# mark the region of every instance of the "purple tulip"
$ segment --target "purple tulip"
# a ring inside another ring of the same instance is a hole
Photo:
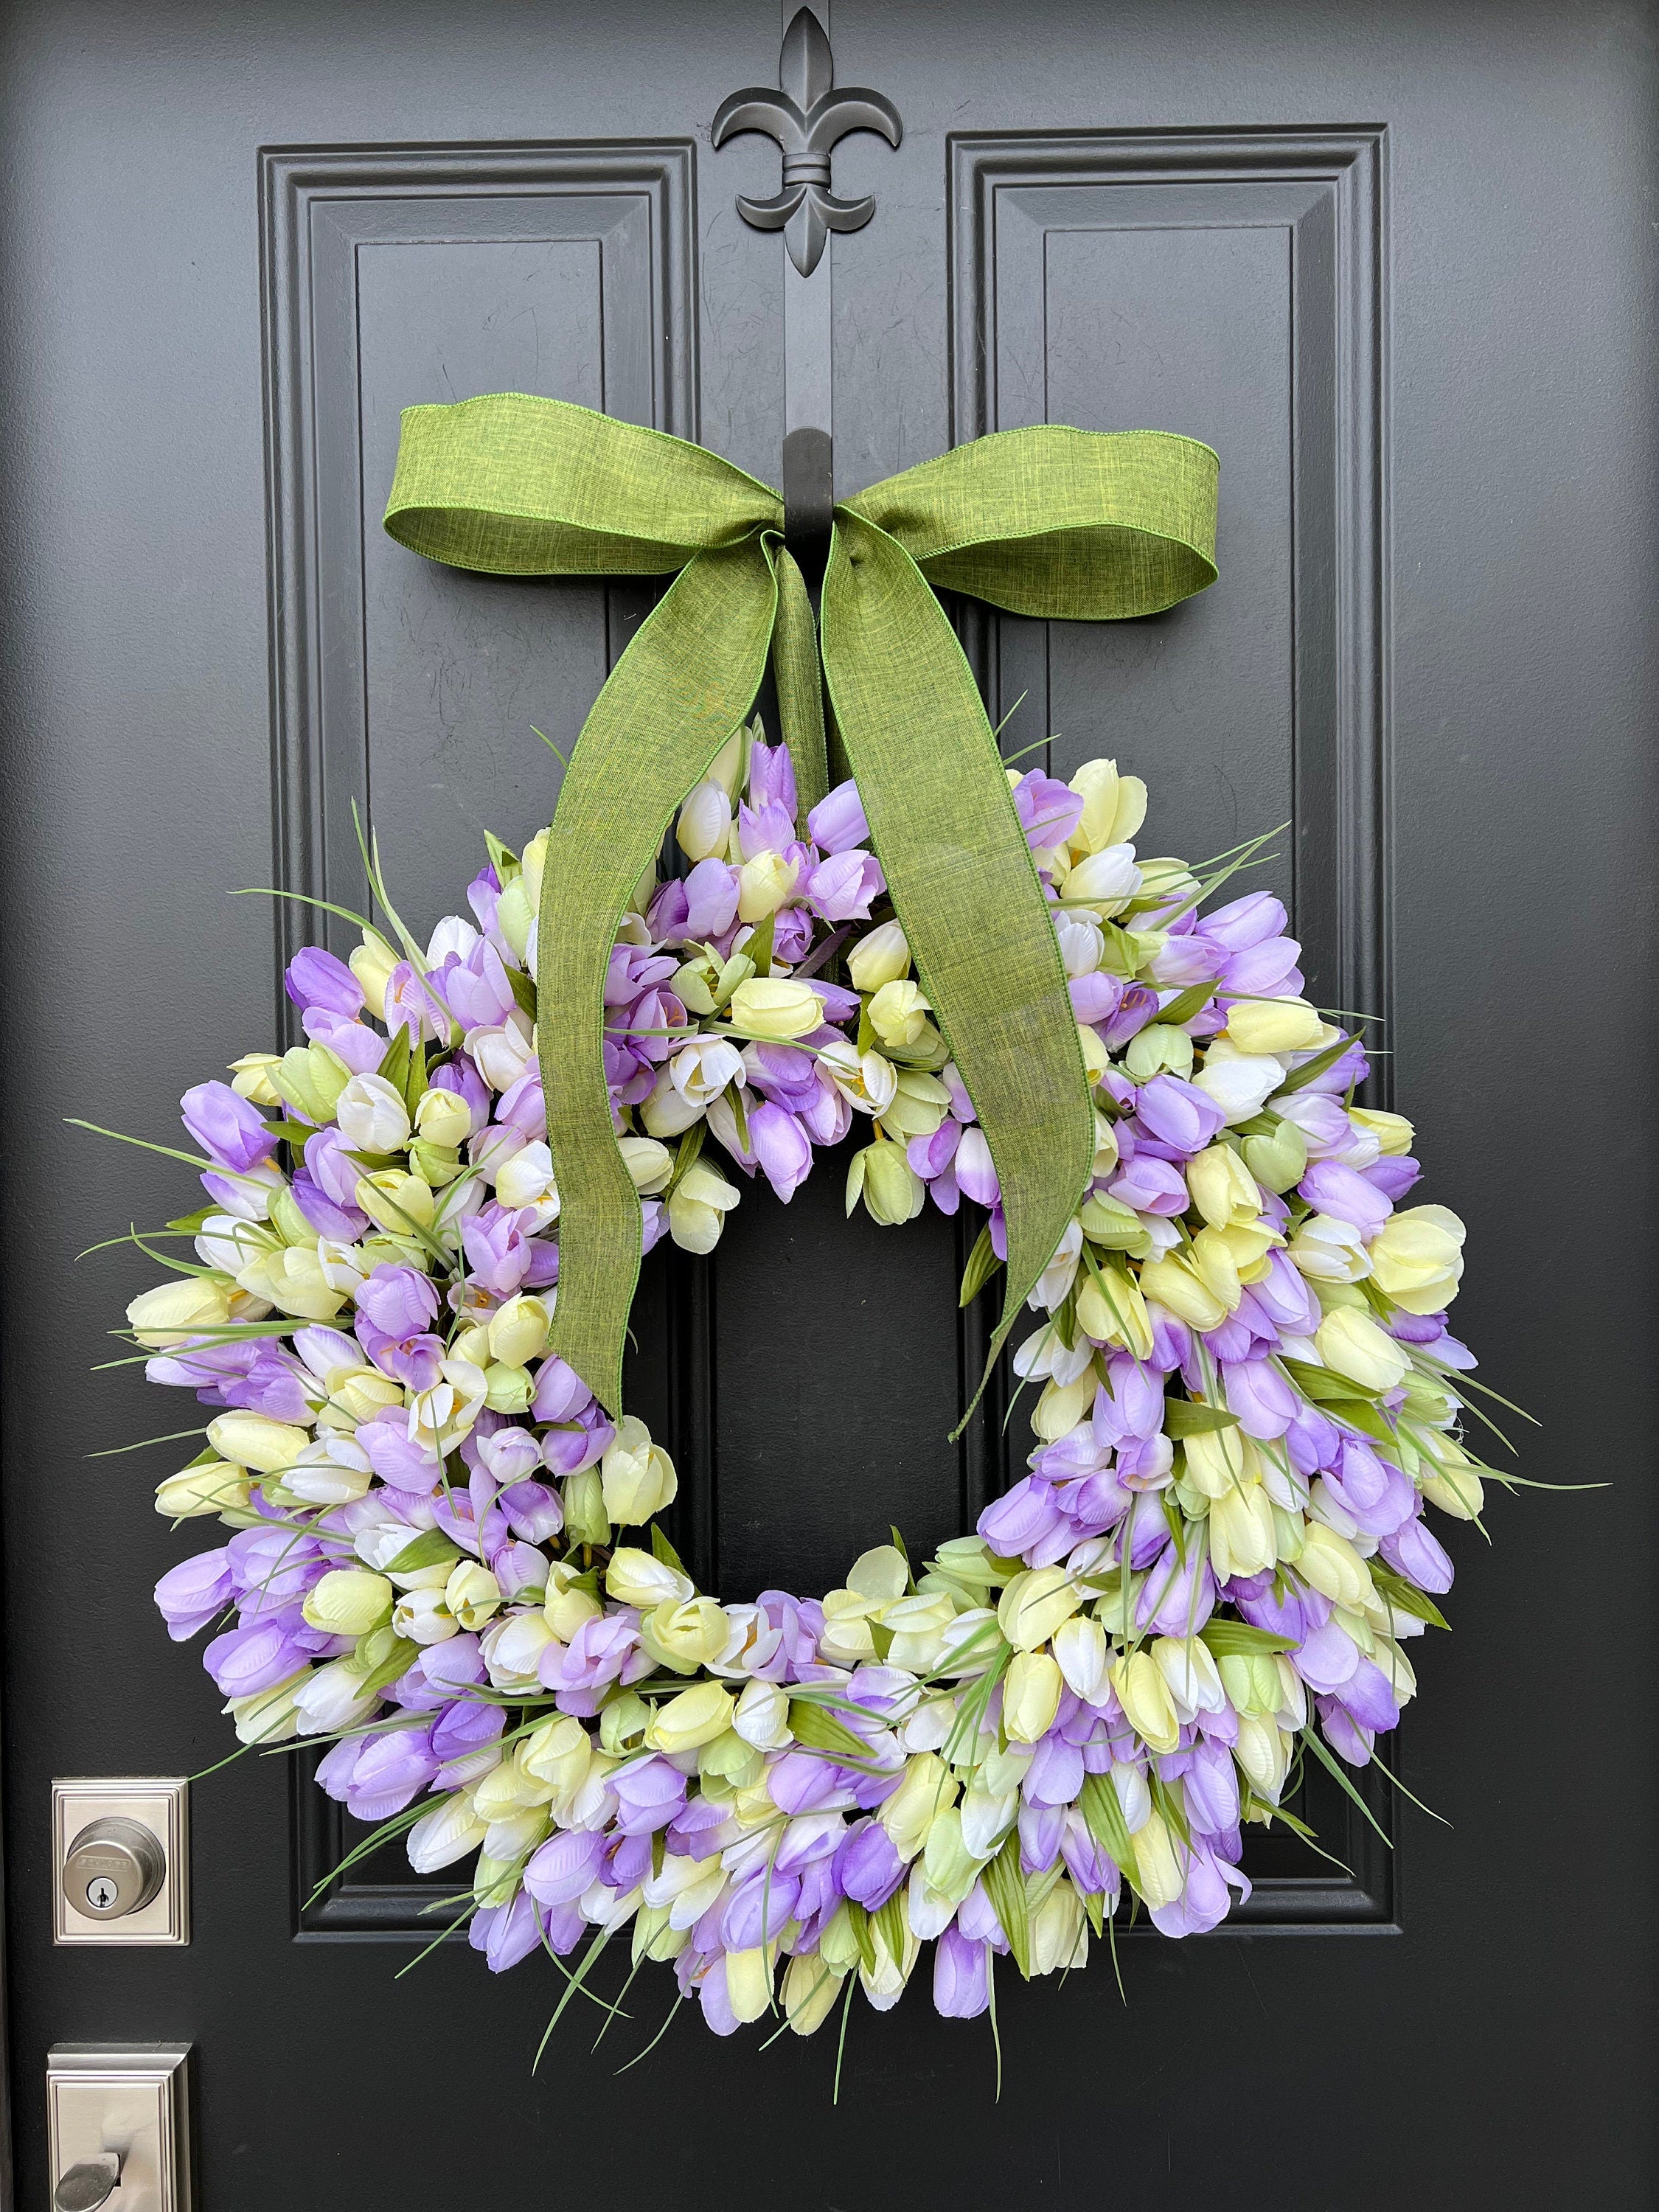
[[[1233,1364],[1223,1363],[1223,1381],[1227,1406],[1237,1417],[1244,1433],[1256,1439],[1272,1439],[1284,1435],[1297,1418],[1304,1401],[1282,1373],[1266,1358],[1249,1358]]]
[[[1142,1128],[1188,1156],[1204,1148],[1224,1124],[1221,1109],[1205,1092],[1178,1077],[1161,1073],[1139,1089],[1136,1111],[1137,1119]]]
[[[404,1808],[418,1794],[426,1790],[436,1776],[440,1763],[431,1749],[428,1729],[405,1727],[364,1739],[344,1793],[344,1801],[356,1818],[377,1824]]]
[[[653,1757],[628,1765],[615,1775],[612,1783],[621,1807],[615,1825],[624,1836],[644,1836],[668,1826],[684,1808],[686,1800],[686,1778],[664,1759]]]
[[[975,1528],[1000,1557],[1018,1557],[1061,1526],[1064,1520],[1051,1484],[1034,1474],[1024,1478],[982,1511]]]
[[[548,1906],[574,1903],[598,1877],[606,1846],[604,1836],[598,1832],[564,1830],[553,1835],[533,1852],[524,1871],[525,1887],[537,1901]]]
[[[285,989],[289,999],[301,1009],[318,1008],[348,1018],[355,1018],[365,1006],[364,992],[347,963],[319,947],[306,947],[289,963],[285,974]]]
[[[1422,1170],[1419,1162],[1409,1155],[1395,1156],[1384,1155],[1361,1171],[1362,1178],[1378,1190],[1394,1205],[1408,1194],[1420,1178]]]
[[[1335,1697],[1321,1697],[1316,1701],[1322,1734],[1334,1750],[1347,1763],[1359,1767],[1370,1763],[1374,1733],[1356,1720]]]
[[[696,863],[684,880],[685,912],[682,927],[684,937],[699,942],[721,936],[736,920],[738,894],[738,872],[725,862],[712,857]]]
[[[854,780],[848,779],[836,787],[808,814],[807,825],[811,840],[826,853],[835,854],[854,847],[867,845],[869,836],[867,819]]]
[[[471,1275],[481,1288],[496,1297],[505,1298],[522,1286],[530,1266],[531,1257],[527,1240],[520,1229],[520,1212],[493,1202],[462,1222],[462,1241]]]
[[[467,1937],[472,1948],[483,1953],[490,1972],[497,1973],[506,1971],[539,1947],[543,1925],[536,1902],[526,1891],[520,1890],[507,1905],[484,1908],[474,1915]]]
[[[908,1870],[881,1824],[870,1820],[850,1832],[836,1852],[836,1875],[845,1894],[872,1911],[886,1901],[902,1884]]]
[[[168,1571],[155,1587],[155,1601],[167,1625],[170,1639],[181,1643],[204,1626],[231,1601],[234,1586],[228,1549],[202,1552]]]
[[[1358,1650],[1337,1621],[1328,1619],[1323,1626],[1311,1631],[1291,1656],[1291,1664],[1309,1686],[1319,1693],[1341,1691],[1353,1678],[1359,1659]]]
[[[191,1088],[181,1097],[181,1118],[189,1134],[216,1162],[236,1173],[246,1174],[270,1158],[277,1140],[264,1127],[262,1110],[222,1081],[214,1080]]]
[[[1176,1852],[1186,1859],[1186,1880],[1182,1895],[1171,1904],[1152,1908],[1151,1917],[1161,1933],[1176,1937],[1210,1931],[1225,1917],[1231,1904],[1228,1883],[1217,1862],[1201,1850],[1186,1854],[1178,1844]]]
[[[1026,1803],[1035,1807],[1063,1808],[1076,1800],[1082,1787],[1084,1771],[1081,1747],[1067,1742],[1052,1729],[1037,1746],[1021,1788]]]
[[[477,1136],[489,1122],[490,1111],[490,1095],[471,1060],[464,1054],[459,1054],[432,1073],[428,1082],[431,1088],[447,1091],[462,1098],[469,1105],[472,1118],[472,1135]]]
[[[1109,1024],[1122,1005],[1126,986],[1121,981],[1101,969],[1085,975],[1068,979],[1068,990],[1075,1019],[1081,1024],[1091,1025]]]
[[[1438,1595],[1450,1589],[1455,1572],[1450,1558],[1419,1516],[1411,1518],[1382,1539],[1378,1548],[1386,1563],[1420,1589]]]
[[[1224,958],[1218,973],[1225,991],[1242,996],[1292,996],[1301,992],[1305,980],[1297,964],[1301,948],[1297,940],[1283,937],[1275,937]]]
[[[275,1686],[296,1673],[307,1656],[289,1631],[269,1623],[232,1631],[210,1642],[204,1653],[204,1665],[226,1699],[240,1698]]]
[[[780,1200],[787,1204],[811,1171],[813,1149],[799,1120],[781,1106],[765,1101],[750,1111],[748,1121],[750,1140],[754,1158]]]
[[[1361,1175],[1335,1159],[1324,1159],[1311,1165],[1298,1187],[1298,1193],[1315,1210],[1352,1224],[1364,1237],[1375,1236],[1393,1211],[1389,1200]]]
[[[813,910],[825,921],[835,923],[870,919],[870,905],[886,888],[884,875],[875,856],[860,848],[854,848],[828,857],[814,869],[805,883],[805,894]]]
[[[1138,1212],[1171,1217],[1184,1212],[1189,1203],[1185,1179],[1177,1167],[1142,1150],[1137,1150],[1133,1158],[1121,1165],[1106,1186],[1108,1194]]]
[[[1239,952],[1282,934],[1288,917],[1281,902],[1268,893],[1257,893],[1238,899],[1206,916],[1202,926],[1206,934],[1230,952]]]
[[[935,2009],[944,2018],[974,2019],[987,2009],[988,2003],[988,1946],[983,1942],[970,1942],[954,1922],[939,1936],[935,1947],[933,1996]]]
[[[800,1889],[799,1879],[773,1869],[769,1873],[763,1867],[734,1888],[724,1904],[720,1919],[720,1940],[730,1951],[758,1948],[763,1942],[775,1940],[795,1913]]]
[[[751,804],[757,808],[775,806],[782,812],[792,830],[798,810],[797,785],[791,756],[786,744],[773,745],[757,742],[750,750],[749,770],[749,791]]]
[[[464,959],[453,952],[441,963],[432,977],[433,991],[467,1033],[503,1024],[517,1002],[501,955],[482,937],[471,948]]]
[[[1080,822],[1085,801],[1067,785],[1036,769],[1023,776],[1012,792],[1016,810],[1031,849],[1039,851],[1067,843]]]

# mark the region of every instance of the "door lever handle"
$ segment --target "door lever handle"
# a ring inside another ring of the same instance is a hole
[[[119,2184],[122,2161],[118,2154],[109,2153],[99,2159],[80,2162],[73,2166],[58,2181],[53,2197],[54,2212],[95,2212],[111,2198]]]

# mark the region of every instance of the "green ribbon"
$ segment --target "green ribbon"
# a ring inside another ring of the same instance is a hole
[[[1007,1282],[994,1358],[1072,1218],[1097,1149],[1087,1079],[1051,919],[978,690],[934,587],[966,592],[1021,616],[1090,620],[1149,615],[1212,583],[1218,458],[1207,446],[1159,432],[1097,434],[1049,425],[982,437],[838,504],[822,596],[822,679],[918,975],[977,1112],[1000,1184],[1008,1231]],[[613,1413],[621,1410],[623,1344],[640,1264],[641,1204],[617,1144],[602,1058],[603,991],[616,930],[678,805],[752,708],[769,652],[804,805],[823,796],[826,777],[818,644],[800,572],[783,545],[778,494],[703,447],[564,403],[511,393],[407,409],[385,526],[398,541],[448,566],[503,574],[676,576],[611,672],[586,720],[556,805],[544,872],[538,934],[538,1047],[560,1210],[560,1274],[551,1344]]]

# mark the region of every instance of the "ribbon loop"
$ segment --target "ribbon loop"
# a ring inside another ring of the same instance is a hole
[[[537,940],[538,1046],[560,1207],[560,1273],[551,1343],[612,1413],[622,1410],[622,1348],[641,1257],[641,1205],[617,1146],[604,1060],[604,986],[616,932],[681,802],[750,710],[771,652],[783,727],[805,807],[824,793],[826,686],[837,759],[844,747],[920,979],[976,1109],[1000,1183],[1009,1243],[1006,1293],[993,1358],[1065,1231],[1091,1170],[1093,1109],[1053,922],[972,673],[933,587],[959,589],[1020,614],[1091,619],[1156,612],[1212,581],[1217,459],[1208,447],[1161,433],[1094,434],[1048,426],[985,437],[876,486],[837,509],[823,592],[822,661],[804,580],[781,540],[778,494],[702,447],[554,400],[501,394],[406,410],[386,528],[411,549],[458,568],[520,574],[678,574],[611,672],[582,729],[547,840]]]

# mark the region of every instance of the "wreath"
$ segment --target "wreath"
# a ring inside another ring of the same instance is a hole
[[[878,606],[899,599],[944,724],[962,714],[979,749],[946,754],[958,783],[920,819],[862,705],[846,605],[858,562],[833,553],[824,596],[827,748],[806,596],[765,510],[745,539],[720,514],[699,551],[659,500],[656,526],[682,572],[589,718],[551,828],[489,860],[423,945],[402,922],[368,845],[371,914],[348,961],[309,947],[286,970],[306,1042],[246,1055],[181,1101],[208,1205],[167,1226],[197,1254],[126,1310],[150,1379],[195,1391],[207,1415],[203,1450],[157,1490],[158,1510],[232,1531],[162,1577],[156,1601],[175,1639],[213,1629],[204,1658],[244,1745],[328,1741],[317,1779],[369,1829],[354,1859],[401,1835],[420,1873],[471,1862],[456,1911],[495,1972],[544,1952],[564,1974],[561,2012],[613,1938],[672,1969],[717,2033],[770,2014],[806,2034],[860,1987],[878,2010],[896,2002],[930,1942],[934,2004],[952,2017],[993,2013],[998,1958],[1027,1978],[1080,1966],[1122,1907],[1176,1937],[1215,1927],[1240,1893],[1243,1830],[1279,1821],[1309,1758],[1347,1789],[1416,1687],[1408,1652],[1453,1577],[1424,1508],[1475,1518],[1489,1469],[1459,1440],[1472,1358],[1445,1327],[1463,1264],[1457,1217],[1418,1203],[1410,1122],[1358,1103],[1364,1044],[1308,1000],[1282,904],[1260,891],[1216,902],[1267,840],[1197,866],[1138,854],[1146,787],[1099,758],[1066,781],[1001,767],[965,671],[932,653],[935,581],[913,549],[876,580]],[[620,1401],[620,1337],[640,1256],[663,1238],[706,1254],[757,1176],[784,1201],[853,1133],[846,1204],[895,1227],[933,1206],[983,1213],[961,1298],[1005,1278],[1015,1373],[1035,1389],[1030,1473],[919,1568],[895,1530],[827,1594],[727,1604],[696,1588],[657,1519],[677,1494],[671,1457]],[[726,686],[697,674],[704,727],[681,750],[686,696],[653,726],[629,665],[643,647],[657,688],[685,664],[673,606],[702,564],[726,591],[738,561],[764,592],[787,744],[725,718],[733,686],[756,691],[752,638]],[[476,567],[573,567],[568,485],[552,547],[545,476],[533,495],[392,497],[399,535]],[[1147,511],[1066,523],[1058,567],[1142,565],[1136,611],[1208,580],[1165,505],[1157,557]],[[483,450],[500,466],[502,400],[410,411],[398,483],[431,464],[415,433],[491,410]],[[677,872],[660,878],[653,788],[675,778]],[[843,547],[894,542],[896,497],[879,519],[842,510]],[[605,866],[626,878],[616,905],[576,898],[573,878]],[[953,580],[1008,605],[976,556],[957,542]],[[605,757],[604,714],[626,719],[647,758]],[[587,1146],[581,1083],[599,1084],[601,1143]],[[592,532],[586,565],[612,573],[624,556]]]

